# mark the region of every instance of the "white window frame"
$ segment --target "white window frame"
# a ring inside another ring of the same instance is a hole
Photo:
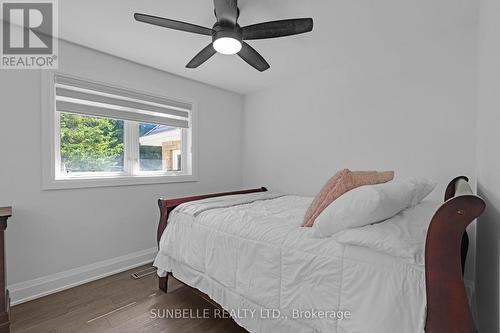
[[[137,185],[172,183],[194,182],[198,181],[197,154],[197,105],[196,101],[185,99],[181,100],[169,97],[157,96],[166,99],[190,104],[192,108],[189,119],[190,127],[182,130],[182,151],[183,170],[179,172],[150,171],[146,172],[139,170],[139,142],[127,142],[132,138],[138,138],[138,125],[126,120],[124,126],[124,132],[128,130],[129,134],[124,136],[126,146],[124,160],[125,172],[107,172],[73,174],[67,177],[60,178],[60,118],[55,106],[55,81],[56,71],[41,71],[41,81],[41,130],[42,182],[42,188],[46,190],[80,188]],[[148,95],[150,94],[131,89],[103,83],[62,73],[58,71],[57,74],[67,77],[114,88],[125,89],[131,92]],[[135,159],[134,163],[135,169],[131,169],[131,159]]]
[[[182,166],[182,161],[185,160],[182,155],[182,150],[179,150],[177,149],[172,151],[172,165],[175,166],[173,165],[177,166],[179,162],[179,160],[178,156],[181,155],[181,168]]]

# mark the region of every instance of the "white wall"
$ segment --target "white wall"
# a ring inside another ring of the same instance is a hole
[[[499,126],[500,122],[500,2],[496,0],[481,0],[479,44],[478,109],[478,187],[479,193],[487,202],[486,212],[479,220],[477,226],[477,299],[480,327],[480,333],[495,333],[500,331],[499,319],[500,313],[499,300],[500,268],[499,263],[500,253],[500,158],[499,152],[500,142]]]
[[[0,120],[0,206],[11,204],[14,208],[14,216],[9,223],[7,237],[8,282],[14,290],[14,301],[51,288],[58,288],[65,284],[74,282],[80,278],[91,278],[93,274],[105,274],[107,269],[121,269],[123,265],[137,264],[141,260],[150,260],[156,244],[156,231],[158,216],[157,198],[171,197],[241,188],[241,132],[243,101],[240,95],[185,79],[65,42],[60,43],[60,70],[73,75],[161,95],[197,101],[199,105],[198,117],[199,131],[199,182],[191,183],[48,191],[41,190],[41,131],[40,124],[41,104],[40,71],[2,70],[0,74],[1,109]],[[81,272],[81,266],[87,267],[91,272]]]
[[[454,176],[461,173],[474,177],[474,140],[467,136],[474,133],[475,123],[476,22],[474,12],[475,6],[450,8],[447,16],[437,16],[430,12],[414,16],[398,7],[398,17],[373,12],[381,27],[372,22],[364,27],[365,39],[371,48],[352,55],[350,59],[340,64],[325,64],[324,71],[312,73],[246,96],[245,102],[244,181],[246,186],[261,184],[280,190],[306,194],[314,194],[323,182],[337,170],[344,167],[356,169],[396,169],[399,176],[422,175],[431,177],[444,186]],[[396,20],[398,33],[385,31],[395,29],[390,20]],[[334,42],[330,52],[336,53]]]
[[[448,182],[457,175],[469,175],[474,183],[475,169],[475,138],[476,36],[477,31],[476,6],[473,1],[447,2],[432,2],[432,10],[419,11],[405,2],[385,1],[392,4],[391,11],[384,7],[370,14],[365,14],[345,30],[356,29],[355,35],[364,39],[351,42],[359,51],[341,63],[325,64],[324,71],[312,73],[246,96],[244,118],[244,163],[243,182],[245,187],[267,186],[274,190],[310,195],[315,194],[324,182],[338,170],[346,167],[356,170],[396,170],[396,177],[423,176],[436,180],[440,185],[433,195],[441,200]],[[345,54],[345,50],[338,48],[333,40],[330,50],[333,58],[339,53]],[[473,280],[473,269],[468,268],[467,279]],[[368,45],[365,50],[358,45],[364,42]],[[468,258],[474,259],[474,248]]]

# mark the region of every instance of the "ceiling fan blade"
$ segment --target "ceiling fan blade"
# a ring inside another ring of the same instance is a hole
[[[262,56],[254,49],[248,44],[244,42],[242,44],[242,48],[238,54],[243,60],[253,67],[261,72],[262,72],[270,68],[270,66]]]
[[[232,25],[236,25],[239,14],[237,0],[214,0],[215,14],[219,23],[228,23]]]
[[[305,33],[309,32],[313,30],[313,18],[300,18],[298,19],[291,19],[267,22],[243,27],[243,39],[247,40],[264,39],[281,37]]]
[[[199,52],[186,66],[186,68],[197,68],[213,56],[216,52],[212,44],[209,44],[209,45]]]
[[[165,18],[148,15],[145,14],[135,13],[134,18],[138,21],[167,28],[188,32],[198,34],[212,36],[213,30],[209,28],[204,27],[192,24]]]

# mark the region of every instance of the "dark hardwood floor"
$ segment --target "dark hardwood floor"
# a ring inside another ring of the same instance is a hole
[[[230,332],[241,333],[246,332],[230,319],[214,318],[214,306],[201,298],[188,288],[173,279],[169,279],[169,292],[166,294],[158,290],[158,280],[156,274],[150,275],[138,280],[131,279],[130,273],[142,269],[138,268],[51,295],[16,306],[11,309],[11,333],[59,333],[66,332],[71,333],[82,332],[137,333],[142,332],[195,333],[200,332],[209,333]],[[191,315],[198,315],[203,314],[203,308],[210,314],[209,319],[182,319],[158,318],[158,314],[164,316],[166,309],[187,309]]]

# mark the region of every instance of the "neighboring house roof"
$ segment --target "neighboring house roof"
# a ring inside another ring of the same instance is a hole
[[[157,125],[148,132],[143,135],[139,139],[141,145],[152,146],[162,146],[163,142],[173,141],[177,141],[181,140],[181,136],[182,134],[181,129],[161,125]]]
[[[158,133],[162,133],[174,130],[176,130],[176,128],[166,126],[162,125],[157,125],[143,135],[143,137],[146,136],[153,135]]]

